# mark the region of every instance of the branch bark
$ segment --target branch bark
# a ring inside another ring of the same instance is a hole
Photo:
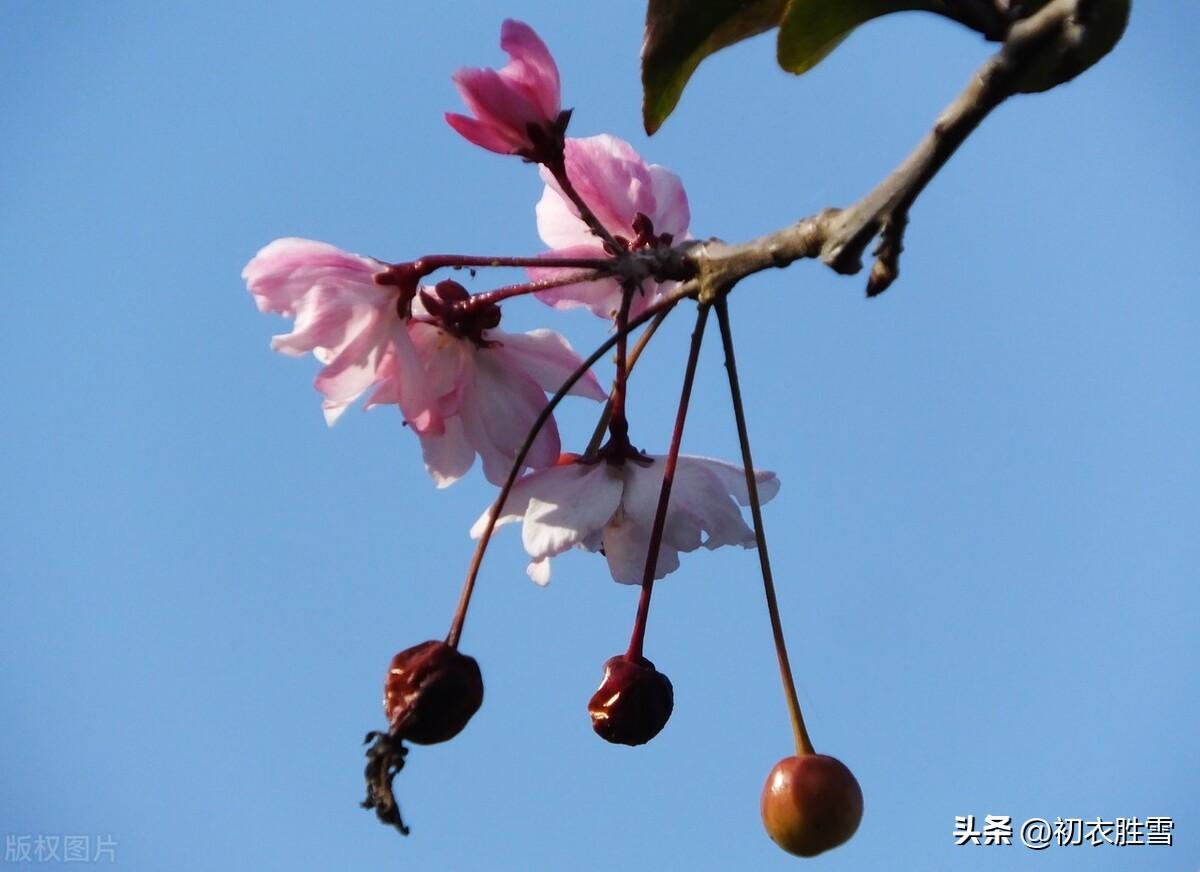
[[[699,299],[710,302],[746,276],[773,267],[784,267],[799,259],[819,258],[837,273],[849,275],[861,271],[863,252],[874,238],[880,237],[867,286],[868,297],[882,293],[899,276],[899,261],[909,210],[925,187],[991,111],[1017,92],[1022,78],[1046,52],[1057,49],[1067,54],[1085,38],[1092,0],[1052,0],[1036,14],[1013,23],[1001,49],[985,62],[907,158],[873,190],[845,209],[827,209],[780,230],[741,244],[728,244],[718,240],[694,242],[661,259],[654,270],[662,278],[699,279]]]

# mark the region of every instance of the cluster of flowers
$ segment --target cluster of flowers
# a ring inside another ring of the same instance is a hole
[[[464,477],[479,456],[485,478],[499,486],[505,481],[547,400],[583,363],[566,339],[550,329],[511,334],[500,329],[500,300],[518,295],[511,290],[471,295],[453,280],[424,286],[419,282],[437,267],[472,265],[471,258],[448,257],[392,264],[307,239],[285,238],[266,245],[242,272],[259,309],[295,319],[292,331],[273,338],[273,350],[296,357],[312,351],[323,366],[315,381],[329,425],[365,394],[365,407],[395,404],[421,443],[426,469],[439,488]],[[510,20],[503,23],[500,43],[511,59],[503,69],[460,69],[453,78],[471,115],[447,114],[447,122],[466,139],[488,150],[538,163],[546,187],[535,209],[539,234],[550,250],[526,263],[531,282],[517,288],[556,309],[585,308],[604,319],[634,318],[665,299],[675,283],[644,277],[631,297],[614,274],[582,269],[583,263],[612,261],[624,253],[688,239],[689,205],[679,177],[663,167],[645,162],[629,144],[607,134],[579,139],[564,136],[570,113],[562,110],[558,69],[546,46],[527,25]],[[614,580],[632,585],[641,582],[664,465],[663,458],[616,445],[603,456],[563,454],[553,419],[540,429],[521,462],[522,474],[493,524],[523,521],[523,543],[531,558],[528,574],[541,585],[550,580],[549,559],[575,546],[605,554]],[[679,461],[655,573],[657,579],[679,567],[678,553],[727,545],[753,546],[755,540],[738,507],[750,499],[742,467],[713,459],[682,456]],[[590,370],[576,380],[569,393],[602,402],[610,397]],[[759,491],[764,502],[778,491],[773,473],[757,472]],[[495,509],[487,510],[471,532],[478,539]]]
[[[500,44],[512,60],[503,70],[463,69],[453,77],[472,115],[447,114],[449,125],[475,145],[538,164],[546,188],[536,208],[538,231],[550,250],[532,259],[437,255],[395,265],[306,239],[279,239],[258,252],[242,273],[260,309],[295,319],[293,331],[273,338],[274,350],[295,356],[312,352],[324,366],[315,380],[330,425],[368,391],[365,406],[396,405],[421,442],[425,465],[439,488],[463,477],[479,456],[485,477],[502,490],[471,530],[478,543],[448,638],[410,646],[393,657],[383,689],[388,731],[368,733],[365,809],[407,834],[391,786],[409,750],[403,743],[432,744],[457,736],[483,702],[483,680],[476,660],[458,651],[459,637],[482,553],[495,527],[521,520],[531,579],[548,584],[551,558],[573,547],[603,553],[615,581],[643,585],[629,650],[606,661],[601,685],[587,704],[594,731],[609,743],[645,744],[661,730],[673,711],[673,685],[642,653],[652,582],[679,568],[679,552],[763,542],[745,523],[739,505],[757,507],[779,491],[773,472],[752,471],[723,298],[717,304],[745,467],[677,453],[709,303],[699,307],[673,439],[666,455],[649,455],[631,446],[624,399],[631,361],[625,345],[632,326],[667,314],[685,291],[672,296],[675,273],[640,259],[661,254],[666,264],[675,244],[688,239],[689,207],[680,178],[662,167],[648,164],[626,143],[613,137],[567,138],[557,67],[542,41],[523,23],[505,21]],[[851,772],[835,758],[814,754],[792,685],[765,549],[759,557],[797,744],[797,756],[784,758],[770,773],[762,798],[762,817],[769,836],[791,853],[811,857],[850,838],[862,815],[862,793]],[[550,329],[513,334],[500,330],[502,301],[530,294],[556,309],[584,308],[613,323],[615,334],[586,363],[616,343],[617,373],[607,393],[565,339]],[[567,392],[606,403],[600,426],[584,454],[563,453],[551,412]],[[420,284],[436,269],[490,265],[524,266],[530,281],[473,295],[455,281]]]

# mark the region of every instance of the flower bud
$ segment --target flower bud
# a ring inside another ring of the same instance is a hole
[[[617,655],[606,661],[602,683],[589,702],[588,708],[594,730],[602,738],[610,742],[634,746],[644,744],[659,733],[669,718],[673,708],[673,688],[668,678],[656,670],[651,662],[643,658],[634,659],[626,655]]]
[[[808,754],[784,758],[771,770],[763,790],[761,801],[761,815],[768,834],[784,850],[798,856],[811,857],[838,846],[850,839],[858,828],[863,812],[863,797],[860,787],[851,771],[837,759],[827,755]]]
[[[385,682],[384,707],[392,736],[419,744],[431,744],[446,741],[458,734],[482,704],[483,683],[477,662],[444,642],[428,641],[395,654]]]

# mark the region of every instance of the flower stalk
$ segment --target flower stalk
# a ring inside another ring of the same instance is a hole
[[[714,302],[725,355],[725,362],[745,473],[761,571],[776,653],[795,740],[797,756],[811,755],[815,752],[806,728],[795,687],[784,636],[769,557],[749,439],[736,364],[726,296],[722,294]]]
[[[673,293],[647,309],[602,344],[577,367],[554,394],[536,418],[515,458],[472,556],[459,600],[446,641],[452,647],[457,648],[483,557],[507,498],[518,478],[527,456],[542,428],[551,417],[554,411],[576,383],[616,344],[619,338],[668,310],[681,300],[697,293],[699,285],[689,282],[683,284]]]
[[[637,611],[627,657],[636,661],[642,660],[645,631],[661,542],[688,409],[704,331],[708,319],[709,304],[701,303],[698,308],[697,317],[691,340],[682,389],[671,441],[666,458],[661,488],[649,539],[646,562]]]

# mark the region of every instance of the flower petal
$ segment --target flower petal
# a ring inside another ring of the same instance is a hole
[[[617,510],[624,485],[618,471],[603,462],[589,465],[574,463],[550,470],[531,494],[524,516],[522,538],[525,549],[535,559],[557,555],[577,544],[597,530],[603,528]]]
[[[543,558],[530,562],[527,567],[526,573],[534,582],[540,586],[547,586],[551,579],[550,558]]]
[[[604,528],[603,547],[612,577],[618,582],[626,584],[641,584],[645,570],[645,565],[649,549],[649,528],[641,526],[621,512]],[[679,559],[677,550],[663,543],[660,547],[656,563],[655,580],[660,579],[679,568]]]
[[[538,415],[547,404],[545,393],[529,376],[509,370],[481,349],[475,353],[473,378],[466,378],[460,413],[467,437],[481,457],[486,478],[498,487],[505,481],[518,451]],[[556,425],[552,418],[541,428],[523,464],[536,469],[552,466],[559,456],[560,444]]]
[[[581,364],[582,360],[563,336],[549,329],[538,329],[526,333],[512,334],[497,330],[489,331],[486,338],[501,344],[479,352],[499,357],[508,369],[528,375],[546,392],[554,393]],[[570,393],[600,401],[607,399],[607,395],[590,369],[573,386]]]
[[[444,488],[455,482],[469,471],[475,459],[475,451],[466,438],[460,417],[446,418],[443,434],[437,435],[420,435],[426,468],[438,488]]]
[[[493,124],[486,123],[457,113],[445,113],[444,118],[453,129],[470,142],[492,152],[508,155],[513,153],[523,146],[523,142],[517,141],[504,130]]]
[[[578,194],[588,205],[604,227],[614,234],[630,236],[633,219],[639,211],[653,218],[654,200],[651,177],[644,161],[627,142],[607,134],[580,139],[568,138],[565,143],[565,165],[568,178]],[[541,175],[546,184],[567,201],[553,177],[543,166]],[[568,206],[573,214],[578,214],[568,200]]]
[[[670,233],[673,237],[673,241],[678,242],[687,238],[690,221],[690,211],[687,196],[679,176],[661,165],[654,164],[648,167],[655,204],[653,213],[647,215],[653,220],[655,234]]]
[[[726,491],[741,505],[749,506],[749,494],[746,484],[745,474],[743,466],[712,458],[696,456],[688,456],[688,462],[702,466],[718,479]],[[765,504],[775,497],[779,491],[780,483],[776,474],[770,470],[755,469],[755,479],[760,499]]]
[[[553,58],[545,44],[528,24],[508,18],[502,23],[500,46],[511,58],[511,62],[501,71],[501,75],[523,88],[537,103],[547,121],[554,121],[561,110],[561,93],[559,71]]]

